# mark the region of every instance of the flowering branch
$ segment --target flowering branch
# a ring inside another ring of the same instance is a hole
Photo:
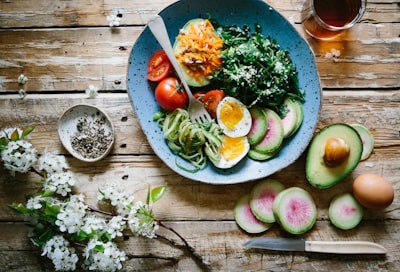
[[[155,218],[151,206],[162,197],[167,189],[164,185],[152,189],[148,187],[146,202],[138,201],[134,203],[134,196],[128,193],[116,184],[101,185],[98,192],[99,208],[91,207],[86,204],[82,194],[73,194],[72,189],[76,182],[64,156],[46,151],[38,158],[36,149],[25,139],[34,130],[33,126],[23,129],[11,128],[0,131],[0,146],[1,158],[5,167],[13,176],[16,172],[23,173],[31,171],[39,175],[42,187],[36,195],[29,197],[26,203],[12,204],[8,206],[17,212],[25,215],[25,220],[29,222],[29,235],[33,243],[42,248],[42,256],[46,256],[53,261],[55,270],[70,271],[76,269],[79,262],[84,269],[100,271],[115,271],[122,268],[122,262],[126,260],[126,254],[118,248],[116,240],[123,235],[123,231],[128,229],[136,236],[155,238],[156,232],[160,226],[174,233],[183,242],[186,249],[199,265],[204,265],[194,250],[181,235]],[[33,166],[37,161],[39,165],[37,171]]]

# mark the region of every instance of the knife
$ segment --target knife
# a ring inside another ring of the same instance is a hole
[[[347,254],[386,254],[387,250],[382,246],[376,243],[364,241],[305,241],[304,239],[284,238],[277,238],[259,237],[251,239],[243,244],[244,247],[249,248],[257,248],[282,251],[294,251],[317,252],[324,253]]]

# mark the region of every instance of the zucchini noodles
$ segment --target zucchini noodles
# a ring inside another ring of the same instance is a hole
[[[195,123],[190,120],[188,112],[186,110],[178,108],[174,111],[169,113],[157,113],[154,115],[154,119],[162,129],[164,137],[170,149],[176,154],[191,163],[194,167],[194,169],[187,169],[177,163],[178,167],[190,172],[196,172],[205,167],[207,162],[207,158],[214,160],[219,160],[222,143],[220,136],[222,133],[220,127],[213,121],[203,124]]]

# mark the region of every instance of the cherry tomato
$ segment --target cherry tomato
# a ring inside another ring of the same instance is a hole
[[[158,82],[165,78],[170,74],[172,70],[172,66],[167,56],[164,51],[165,50],[157,50],[150,58],[148,64],[148,72],[147,76],[148,80],[156,82]]]
[[[178,80],[174,77],[167,77],[157,84],[155,91],[155,96],[156,100],[162,108],[168,111],[172,111],[178,108],[185,108],[188,102],[188,97],[186,93]]]
[[[223,99],[225,95],[223,91],[221,90],[212,90],[205,93],[205,94],[201,99],[202,103],[203,102],[206,109],[213,118],[215,119],[217,115],[216,113],[219,102]]]

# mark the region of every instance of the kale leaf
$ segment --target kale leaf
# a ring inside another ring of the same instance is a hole
[[[298,84],[297,70],[290,58],[289,54],[286,50],[282,50],[275,40],[271,40],[269,37],[265,38],[261,33],[261,26],[256,23],[254,32],[246,25],[239,27],[235,25],[229,26],[223,26],[211,18],[213,24],[217,32],[224,41],[224,49],[222,53],[222,67],[212,75],[212,81],[216,83],[226,94],[237,98],[247,106],[257,105],[271,108],[281,112],[280,107],[286,97],[291,97],[304,102],[304,93],[299,89]]]

